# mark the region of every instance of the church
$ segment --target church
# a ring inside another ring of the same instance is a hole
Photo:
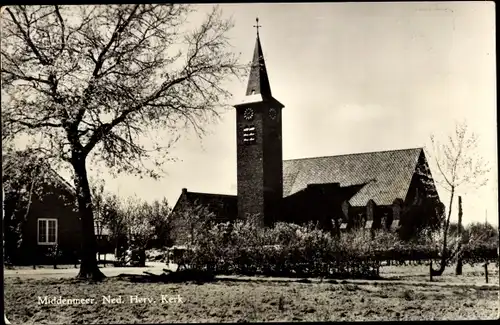
[[[417,148],[287,160],[283,161],[282,148],[282,115],[285,105],[272,95],[261,43],[257,27],[257,37],[245,95],[234,107],[236,111],[237,139],[237,196],[194,192],[183,189],[173,211],[176,220],[184,212],[197,206],[204,207],[222,222],[236,219],[251,218],[263,226],[270,226],[279,221],[303,224],[311,221],[328,230],[347,230],[353,228],[375,229],[379,228],[398,229],[410,210],[415,209],[427,200],[439,200],[423,148]]]

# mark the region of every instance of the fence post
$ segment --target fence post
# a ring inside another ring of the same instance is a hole
[[[56,243],[53,247],[53,268],[56,269],[57,269],[57,264],[58,250],[58,246]]]
[[[458,252],[456,270],[456,275],[462,275],[462,269],[463,265],[462,258],[462,251],[461,253],[462,245],[462,219],[463,215],[462,204],[462,198],[460,195],[458,198],[458,236],[459,240],[458,247]]]
[[[484,265],[485,271],[485,278],[487,284],[488,282],[488,264],[487,261]]]
[[[430,282],[434,281],[433,280],[432,269],[433,271],[432,264],[432,260],[431,258],[429,266]]]

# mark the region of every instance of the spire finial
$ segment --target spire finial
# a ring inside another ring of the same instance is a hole
[[[256,28],[257,32],[257,36],[259,36],[259,28],[263,26],[259,25],[259,19],[257,16],[256,21],[256,25],[252,26]]]

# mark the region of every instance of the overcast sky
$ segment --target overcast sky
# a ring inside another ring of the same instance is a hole
[[[490,2],[450,3],[426,3],[238,4],[221,5],[224,15],[234,18],[235,26],[230,35],[232,44],[245,63],[251,60],[255,41],[255,16],[259,17],[262,26],[260,35],[273,95],[285,105],[283,113],[283,151],[284,159],[428,146],[431,133],[440,139],[452,133],[455,122],[465,120],[481,140],[481,153],[493,166],[489,185],[479,191],[464,193],[464,222],[484,221],[487,213],[489,222],[497,224],[497,184],[495,42],[494,4]],[[149,201],[166,197],[173,206],[184,187],[191,191],[236,194],[236,157],[235,110],[226,112],[219,123],[209,127],[210,134],[201,140],[191,134],[186,134],[171,153],[179,160],[166,165],[167,174],[161,181],[143,180],[127,176],[107,180],[107,188],[124,196],[134,194]],[[229,89],[235,97],[242,97],[246,88],[245,81],[231,84]],[[448,205],[447,193],[440,190],[441,199]],[[208,7],[200,4],[200,12],[208,12]]]

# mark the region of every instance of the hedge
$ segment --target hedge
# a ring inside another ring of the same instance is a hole
[[[396,234],[382,231],[377,233],[372,237],[369,232],[361,230],[342,234],[339,239],[311,225],[305,226],[283,223],[278,223],[272,228],[259,228],[250,223],[239,221],[232,224],[228,223],[215,225],[204,224],[198,231],[195,240],[177,262],[190,268],[210,271],[219,274],[313,277],[330,277],[334,278],[355,277],[369,278],[378,276],[381,261],[398,261],[438,259],[440,255],[439,245],[430,241],[410,242],[401,242]],[[474,264],[483,261],[497,260],[498,256],[496,245],[490,243],[482,245],[464,245],[462,255],[464,263]]]

